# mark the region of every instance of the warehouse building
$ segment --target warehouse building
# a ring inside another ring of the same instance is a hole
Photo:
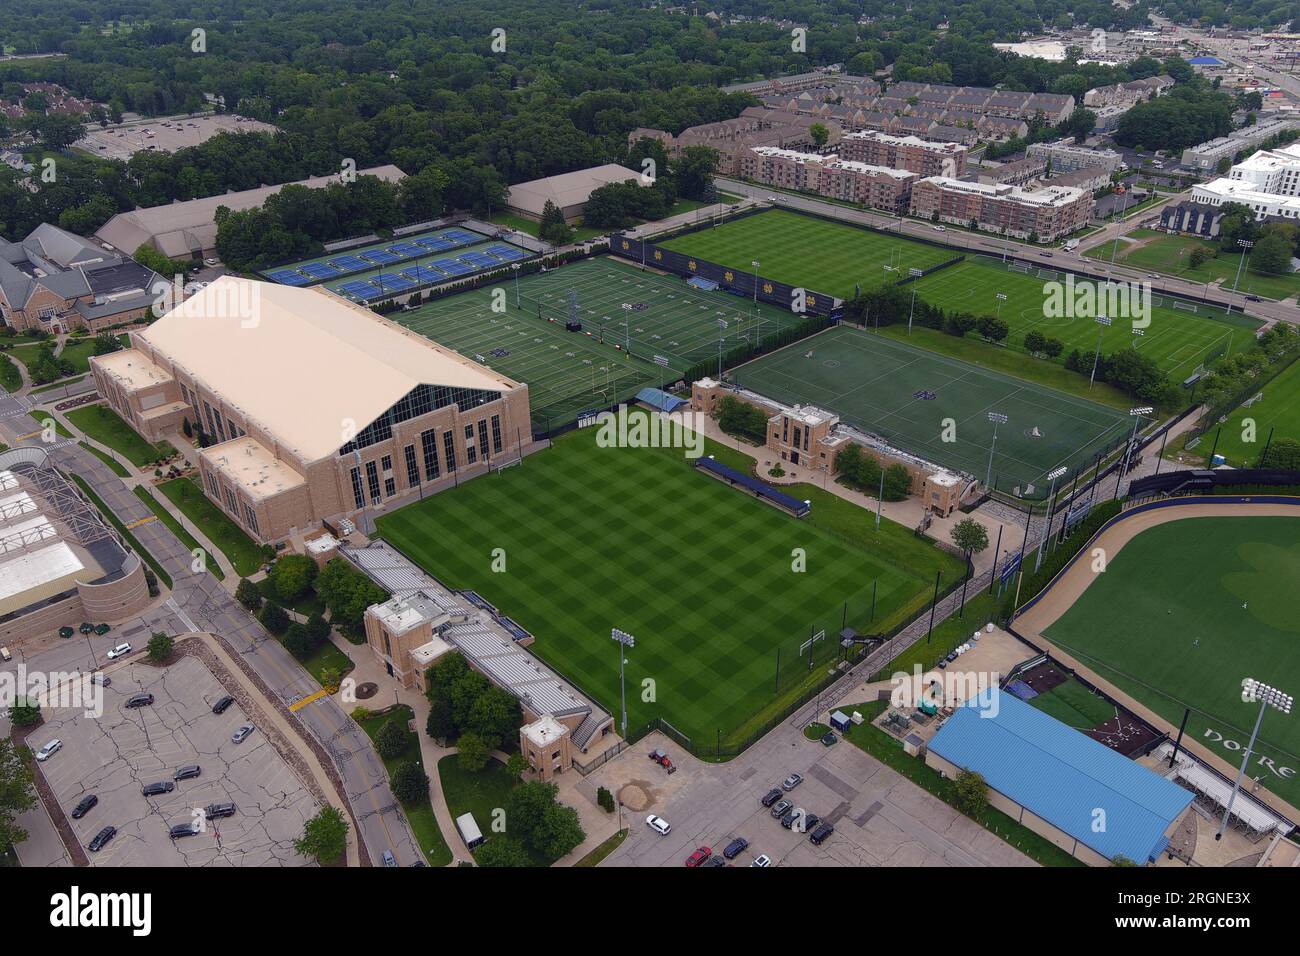
[[[507,207],[510,211],[539,221],[548,201],[553,202],[569,223],[581,218],[590,195],[598,188],[615,183],[631,182],[648,185],[637,172],[616,164],[599,166],[526,182],[510,187],[507,196]]]
[[[143,331],[132,335],[132,348],[90,359],[98,394],[145,439],[156,442],[166,436],[182,447],[181,429],[187,419],[210,443],[197,454],[201,482],[208,497],[259,542],[276,542],[292,534],[392,507],[519,459],[531,446],[528,388],[330,292],[221,277]]]

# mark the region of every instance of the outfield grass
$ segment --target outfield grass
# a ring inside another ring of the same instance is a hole
[[[1145,228],[1134,230],[1126,235],[1136,242],[1126,243],[1122,237],[1116,250],[1111,241],[1086,252],[1087,257],[1109,262],[1114,251],[1116,263],[1173,276],[1192,282],[1211,283],[1218,281],[1222,290],[1233,291],[1234,283],[1238,292],[1258,295],[1264,298],[1281,299],[1300,293],[1300,276],[1293,274],[1274,276],[1254,271],[1249,265],[1241,266],[1241,252],[1220,252],[1217,243],[1190,236],[1169,235]],[[1199,246],[1217,255],[1196,268],[1191,267],[1191,252]]]
[[[151,465],[162,457],[160,448],[148,442],[137,433],[112,409],[101,403],[73,409],[66,413],[66,418],[85,435],[111,448],[139,468]]]
[[[1179,726],[1185,707],[1193,708],[1186,733],[1235,767],[1250,736],[1258,707],[1242,703],[1241,680],[1250,676],[1293,694],[1300,685],[1300,619],[1294,611],[1300,584],[1300,517],[1192,517],[1152,527],[1131,540],[1063,616],[1045,630],[1045,636],[1110,682],[1163,717],[1171,730]],[[1300,768],[1300,721],[1271,711],[1264,716],[1257,751],[1275,767]],[[1293,770],[1284,778],[1253,756],[1247,773],[1293,804],[1300,803],[1300,779]]]
[[[816,630],[838,634],[846,601],[848,624],[866,632],[875,582],[877,623],[891,618],[929,593],[936,568],[960,564],[928,542],[901,534],[869,550],[843,533],[792,518],[691,468],[678,451],[600,447],[595,427],[558,438],[552,448],[497,476],[464,485],[378,519],[378,533],[453,588],[474,588],[538,637],[530,649],[613,712],[619,708],[619,667],[608,636],[614,626],[637,636],[626,670],[628,700],[630,729],[662,716],[705,748],[721,738],[724,745],[758,712],[811,672],[799,646]],[[817,659],[825,664],[840,652],[833,638],[817,644]],[[493,573],[494,548],[505,549],[507,572]],[[796,548],[806,556],[806,571],[795,571]]]
[[[435,817],[430,799],[427,795],[414,805],[402,805],[415,839],[430,866],[438,867],[445,866],[451,862],[452,855]],[[369,716],[358,723],[373,741],[383,726],[390,722],[397,722],[405,729],[414,712],[407,705],[401,705],[381,714]],[[417,733],[407,730],[407,745],[401,754],[390,760],[382,760],[390,777],[400,765],[412,761],[423,764]],[[431,776],[435,769],[425,767],[425,772]]]
[[[202,552],[206,569],[220,580],[224,580],[224,573],[217,562],[212,557],[168,510],[155,499],[151,492],[142,486],[136,486],[134,492],[157,517],[192,553],[197,549]]]
[[[759,273],[764,277],[845,299],[852,298],[856,285],[870,289],[885,280],[907,275],[909,268],[928,268],[961,254],[955,250],[784,210],[772,210],[731,221],[717,227],[683,235],[662,243],[662,247],[747,272],[752,270],[752,260],[760,261]]]
[[[178,478],[160,484],[158,488],[180,509],[210,542],[224,553],[239,576],[246,577],[254,573],[262,566],[263,561],[260,546],[206,496],[196,481],[189,478]]]
[[[1011,329],[1005,342],[1008,347],[1022,352],[1024,335],[1033,329],[1064,342],[1064,350],[1056,361],[1062,363],[1073,349],[1090,360],[1098,346],[1099,330],[1103,355],[1135,346],[1177,382],[1185,379],[1199,364],[1207,363],[1220,353],[1234,353],[1254,344],[1254,333],[1261,321],[1235,313],[1230,317],[1201,304],[1197,313],[1151,303],[1149,322],[1139,337],[1133,334],[1135,315],[1112,314],[1113,323],[1104,329],[1089,316],[1045,316],[1054,287],[1047,284],[1057,280],[1007,270],[999,261],[979,257],[929,275],[916,283],[917,293],[922,299],[947,311],[965,311],[977,315],[998,315]],[[1092,310],[1104,314],[1109,310],[1104,307]],[[1077,280],[1076,290],[1087,283]],[[1063,282],[1064,274],[1052,273]],[[999,303],[998,293],[1008,297]]]
[[[1131,419],[1117,410],[1057,393],[1038,385],[941,356],[891,338],[841,325],[732,371],[734,379],[745,387],[787,404],[809,403],[839,413],[845,421],[881,437],[900,448],[947,467],[984,479],[991,472],[997,487],[1028,496],[1031,482],[1040,496],[1048,491],[1046,475],[1058,467],[1084,467],[1099,452],[1122,440],[1131,428]],[[999,427],[990,470],[994,426],[988,419],[989,410],[1007,415],[1008,421]]]
[[[1275,441],[1285,438],[1300,440],[1300,361],[1295,361],[1285,371],[1260,389],[1261,397],[1248,407],[1240,407],[1230,414],[1223,425],[1215,451],[1225,457],[1227,464],[1241,468],[1257,467],[1270,433]],[[1204,436],[1194,452],[1203,455],[1208,455],[1214,443],[1214,431]],[[1254,423],[1254,441],[1245,441],[1249,434],[1246,424],[1247,418]]]

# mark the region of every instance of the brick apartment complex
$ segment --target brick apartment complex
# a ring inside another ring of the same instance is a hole
[[[90,360],[98,392],[141,435],[152,442],[176,433],[186,419],[215,442],[197,453],[201,482],[208,497],[259,542],[281,541],[294,532],[396,505],[488,471],[494,463],[517,460],[532,441],[527,388],[331,293],[226,277],[220,278],[132,338],[132,348]]]
[[[1089,108],[1116,106],[1128,108],[1163,94],[1173,87],[1175,81],[1168,74],[1138,80],[1090,89],[1085,93],[1083,105]]]
[[[18,331],[33,329],[58,334],[80,329],[92,331],[140,319],[154,303],[158,284],[167,285],[162,277],[119,252],[111,252],[87,240],[52,225],[43,224],[18,243],[0,239],[0,321]]]
[[[977,180],[982,183],[1022,185],[1046,175],[1048,166],[1047,161],[1040,157],[1025,156],[1027,157],[988,168],[980,168]]]
[[[1112,149],[1097,149],[1077,145],[1068,139],[1051,143],[1036,143],[1029,146],[1026,151],[1027,157],[1041,158],[1050,163],[1053,173],[1069,172],[1090,167],[1099,167],[1109,174],[1118,170],[1123,161],[1122,155]]]
[[[1041,241],[1053,241],[1086,226],[1093,201],[1091,194],[1078,188],[1046,185],[1034,190],[1012,185],[973,183],[942,177],[930,177],[919,181],[913,185],[910,211],[913,216],[962,225],[974,224],[979,229],[1022,238],[1034,235]]]
[[[742,156],[752,147],[765,146],[796,150],[809,150],[817,147],[810,128],[820,122],[829,132],[826,148],[835,146],[840,136],[840,125],[832,120],[762,107],[748,107],[737,118],[688,128],[676,136],[662,130],[637,128],[628,135],[629,147],[644,138],[656,139],[663,144],[670,158],[678,158],[685,147],[706,146],[719,152],[719,173],[728,176],[739,175]]]
[[[812,193],[901,214],[909,207],[911,185],[919,177],[912,172],[844,160],[834,155],[822,155],[761,146],[750,149],[741,159],[739,175],[753,182]]]
[[[921,176],[944,176],[958,178],[965,173],[968,151],[966,147],[956,143],[928,142],[913,136],[898,136],[872,131],[861,131],[843,134],[838,149],[840,158],[869,165],[908,171]]]

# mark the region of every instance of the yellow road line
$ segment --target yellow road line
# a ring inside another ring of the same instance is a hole
[[[125,525],[125,527],[129,530],[133,529],[145,524],[158,520],[157,516],[151,515]]]
[[[328,690],[322,689],[304,698],[289,706],[290,712],[295,712],[308,704],[320,699],[329,695]]]
[[[21,441],[24,440],[39,436],[43,434],[43,430],[38,430],[33,432],[26,434],[18,436],[17,440]]]

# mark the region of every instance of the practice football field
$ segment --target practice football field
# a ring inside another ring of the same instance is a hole
[[[838,638],[847,606],[847,623],[868,634],[874,584],[876,623],[903,609],[920,608],[934,583],[931,573],[908,572],[897,555],[867,551],[699,472],[676,450],[600,447],[595,426],[564,435],[550,448],[497,475],[486,476],[378,519],[379,534],[449,586],[474,589],[537,636],[531,649],[616,716],[619,711],[619,653],[609,634],[614,626],[634,635],[637,644],[625,655],[630,730],[662,716],[703,750],[723,741],[783,689],[788,690],[810,672],[799,646],[819,629],[828,635],[814,647],[819,674],[839,655]],[[494,573],[491,565],[495,548],[504,549],[506,571]],[[795,548],[806,549],[806,571],[794,570]]]
[[[1064,350],[1058,362],[1076,348],[1090,361],[1098,345],[1099,325],[1090,317],[1049,317],[1044,314],[1047,298],[1046,281],[1064,281],[1066,276],[1047,267],[1027,274],[1008,270],[999,260],[977,257],[917,280],[917,296],[947,311],[964,311],[977,315],[997,315],[1011,328],[1005,344],[1022,352],[1024,334],[1035,328],[1045,335],[1063,341]],[[1153,359],[1176,383],[1184,380],[1199,366],[1220,354],[1235,353],[1253,344],[1255,331],[1262,324],[1259,320],[1235,313],[1230,317],[1199,303],[1197,313],[1171,307],[1172,299],[1153,292],[1150,324],[1136,337],[1130,317],[1117,318],[1102,332],[1101,350],[1103,354],[1134,347]],[[999,304],[998,293],[1008,297]]]
[[[1206,433],[1194,452],[1207,455],[1214,446],[1216,454],[1223,454],[1228,465],[1240,468],[1257,467],[1271,431],[1273,441],[1285,438],[1300,440],[1300,361],[1294,361],[1287,370],[1260,388],[1257,399],[1248,406],[1240,407],[1229,415],[1215,444],[1215,428]],[[1253,420],[1255,441],[1248,442],[1242,437],[1247,434],[1245,419]]]
[[[1186,706],[1192,708],[1186,734],[1237,767],[1258,713],[1258,705],[1242,703],[1242,678],[1261,680],[1293,695],[1300,691],[1300,619],[1295,612],[1300,585],[1300,517],[1192,517],[1150,527],[1128,542],[1067,612],[1045,629],[1044,636],[1178,728]],[[1277,768],[1292,768],[1289,777],[1271,772],[1254,757],[1248,774],[1291,803],[1300,805],[1300,719],[1270,710],[1264,716],[1258,751]]]
[[[909,268],[925,269],[958,256],[956,250],[784,210],[772,210],[726,222],[716,227],[687,234],[659,243],[662,247],[747,272],[753,271],[752,261],[758,260],[760,276],[847,300],[853,296],[856,285],[865,290],[908,275]]]
[[[1044,497],[1049,490],[1046,475],[1059,467],[1087,467],[1097,453],[1125,440],[1133,421],[1121,412],[859,329],[839,326],[742,366],[731,373],[737,384],[786,404],[811,404],[838,413],[843,421],[886,439],[890,444],[948,468],[963,471],[983,481],[988,473],[994,426],[987,414],[995,411],[1008,417],[998,428],[991,471],[996,488],[1028,497]],[[951,423],[951,442],[944,439],[945,426]]]

